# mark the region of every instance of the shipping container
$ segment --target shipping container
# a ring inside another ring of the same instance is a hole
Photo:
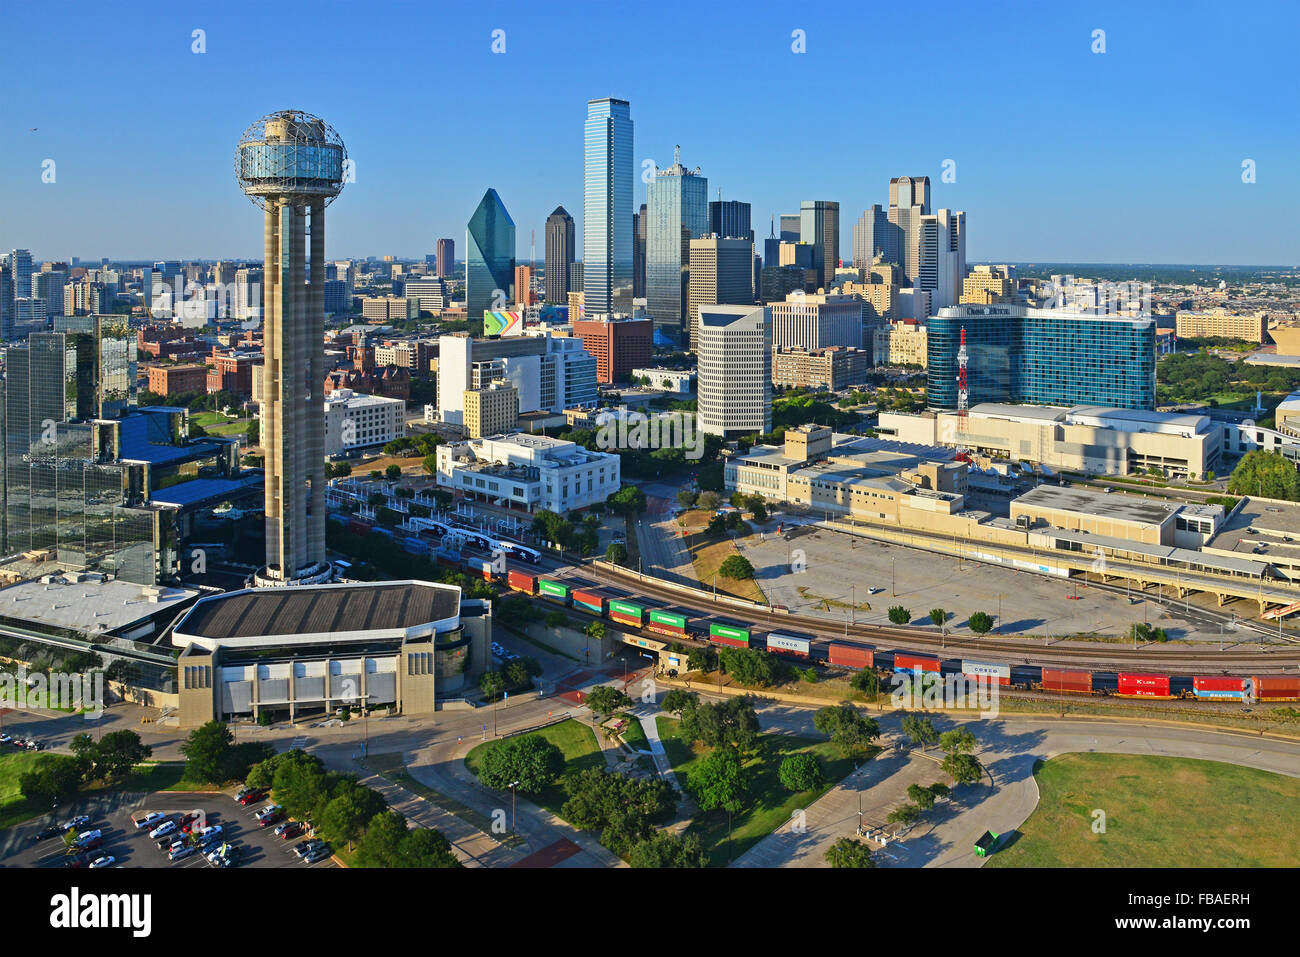
[[[657,609],[650,609],[649,616],[648,629],[655,632],[675,636],[685,636],[687,621],[686,616]]]
[[[837,643],[830,643],[828,647],[829,663],[836,666],[860,669],[874,667],[874,649],[866,646]]]
[[[507,582],[510,589],[531,595],[535,595],[537,591],[537,577],[519,571],[509,570],[507,577]]]
[[[748,647],[750,642],[750,633],[748,629],[715,623],[710,623],[709,636],[711,641],[736,647]]]
[[[493,579],[495,569],[493,561],[489,559],[485,559],[472,557],[466,560],[466,565],[472,575],[480,576],[489,581]]]
[[[894,653],[894,672],[901,671],[916,674],[940,672],[940,660],[935,657],[914,655],[898,652]]]
[[[603,615],[605,610],[605,598],[594,591],[575,589],[572,592],[572,599],[573,607],[583,609],[598,615]]]
[[[570,590],[568,586],[556,581],[545,579],[540,579],[538,583],[538,592],[541,596],[549,598],[568,604]]]
[[[1264,676],[1251,676],[1252,686],[1251,690],[1256,700],[1261,702],[1276,701],[1293,701],[1300,700],[1300,677]]]
[[[810,653],[811,643],[809,639],[783,633],[773,632],[767,635],[767,650],[777,650],[805,657]]]
[[[1010,671],[1010,666],[993,663],[962,660],[961,665],[962,674],[971,677],[986,679],[991,683],[1005,686],[1011,684]]]
[[[1082,671],[1060,670],[1043,668],[1041,684],[1044,690],[1062,692],[1091,694],[1093,690],[1092,681],[1092,673],[1088,671]]]
[[[643,626],[645,613],[641,606],[625,601],[611,599],[608,603],[608,614],[611,620],[621,624],[639,628]]]
[[[1171,698],[1169,675],[1129,673],[1119,673],[1117,695],[1126,697]]]
[[[1241,677],[1221,676],[1194,676],[1192,680],[1194,693],[1197,698],[1239,700],[1245,699],[1245,679]]]

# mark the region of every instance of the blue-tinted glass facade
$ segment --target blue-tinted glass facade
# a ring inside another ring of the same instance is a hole
[[[659,171],[647,186],[646,307],[657,329],[673,340],[680,341],[686,319],[685,310],[687,295],[690,239],[705,237],[709,229],[708,178],[683,168],[678,161],[671,168]]]
[[[633,285],[633,128],[628,101],[610,98],[590,100],[584,131],[584,233],[582,286],[585,315],[632,312]]]
[[[928,320],[928,401],[932,408],[953,409],[957,407],[958,354],[962,328],[967,335],[969,405],[987,402],[1069,405],[1088,404],[1127,409],[1150,410],[1155,407],[1155,323],[1153,319],[1078,315],[1063,311],[991,306],[962,306],[944,310]]]
[[[466,232],[466,298],[467,318],[481,322],[485,311],[496,310],[510,305],[509,295],[514,278],[516,236],[514,223],[494,189],[488,189],[469,222]],[[499,290],[505,301],[493,304]]]

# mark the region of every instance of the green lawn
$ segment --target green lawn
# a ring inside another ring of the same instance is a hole
[[[750,792],[754,797],[750,806],[732,818],[732,843],[728,847],[728,815],[724,812],[698,813],[688,830],[698,836],[709,854],[711,866],[725,866],[789,819],[794,811],[806,808],[854,769],[854,760],[842,756],[839,748],[824,740],[762,733],[762,753],[747,764],[752,774]],[[656,719],[660,737],[679,783],[684,787],[691,768],[707,754],[707,749],[692,746],[678,735],[678,720],[661,716]],[[817,789],[792,794],[779,782],[778,767],[785,757],[802,752],[812,753],[819,759],[826,782]],[[879,749],[871,749],[866,759],[873,757]]]
[[[226,436],[247,433],[249,418],[231,418],[216,412],[204,412],[191,416],[191,421],[204,429],[208,434]]]
[[[589,727],[574,720],[570,719],[530,733],[539,735],[559,747],[565,758],[564,773],[592,768],[606,768],[606,762],[595,735]],[[537,794],[527,796],[535,803],[558,815],[567,795],[558,782]],[[465,756],[466,767],[477,776],[485,753],[500,744],[499,740],[478,745]]]
[[[650,745],[639,719],[634,715],[625,713],[619,717],[626,719],[628,723],[621,736],[624,742],[633,750],[650,752]]]
[[[991,856],[986,867],[1292,867],[1300,853],[1300,779],[1217,762],[1165,757],[1098,754],[1069,754],[1036,764],[1035,776],[1040,792],[1040,803],[1013,844]],[[1105,812],[1105,834],[1093,833],[1095,809]]]

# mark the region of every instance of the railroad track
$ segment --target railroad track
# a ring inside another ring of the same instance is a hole
[[[1300,647],[1270,645],[1262,652],[1258,644],[1221,651],[1153,645],[1134,648],[1108,644],[1094,649],[1075,645],[1062,647],[1029,639],[1013,641],[994,638],[941,637],[932,630],[912,627],[873,625],[837,625],[822,617],[771,611],[761,606],[739,607],[639,574],[590,564],[559,572],[556,576],[584,579],[591,585],[611,587],[687,609],[703,617],[719,616],[808,633],[816,638],[818,643],[848,640],[878,645],[884,643],[903,651],[940,652],[942,657],[998,658],[1011,665],[1079,666],[1094,671],[1133,670],[1146,666],[1165,673],[1179,668],[1188,673],[1250,674],[1288,672],[1300,668]]]

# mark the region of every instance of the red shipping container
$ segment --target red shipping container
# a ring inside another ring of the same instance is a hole
[[[940,660],[932,657],[894,653],[894,670],[919,670],[926,672],[938,673],[940,669]]]
[[[1092,690],[1092,674],[1088,671],[1073,671],[1049,669],[1045,668],[1042,671],[1042,686],[1043,690],[1090,694]]]
[[[1119,673],[1118,678],[1118,694],[1122,696],[1154,697],[1163,698],[1171,697],[1170,692],[1170,679],[1168,675],[1151,674]]]
[[[521,591],[531,595],[536,594],[536,577],[522,572],[510,570],[507,577],[509,587],[514,590]]]
[[[1193,676],[1193,688],[1198,691],[1224,691],[1239,692],[1243,690],[1243,678],[1226,676]]]
[[[1255,698],[1260,701],[1285,701],[1300,700],[1300,677],[1264,676],[1252,676]]]
[[[746,642],[717,635],[711,635],[708,640],[712,642],[734,647],[743,648],[748,648],[749,646]]]
[[[868,647],[835,643],[830,643],[828,648],[829,662],[833,665],[854,668],[871,668],[874,663],[874,650]]]

